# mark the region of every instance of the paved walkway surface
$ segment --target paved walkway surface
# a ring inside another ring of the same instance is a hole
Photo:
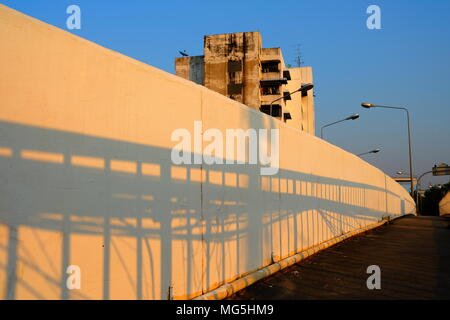
[[[274,299],[450,299],[450,217],[420,217],[408,216],[395,220],[389,224],[346,240],[252,285],[228,298],[233,300]],[[381,290],[368,290],[366,282],[369,276],[366,272],[369,265],[378,265],[381,270]]]

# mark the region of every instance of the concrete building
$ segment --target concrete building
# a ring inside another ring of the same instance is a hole
[[[292,95],[288,93],[298,89],[302,83],[312,83],[312,67],[287,68],[280,48],[263,48],[260,32],[243,32],[235,33],[204,36],[204,56],[198,56],[175,58],[175,65],[176,75],[195,82],[248,106],[277,118],[296,128],[314,134],[314,103],[312,90],[302,94],[298,93]],[[274,104],[270,103],[277,100]]]

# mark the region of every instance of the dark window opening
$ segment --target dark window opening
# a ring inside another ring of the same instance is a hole
[[[281,111],[282,109],[280,105],[275,104],[273,105],[272,106],[272,116],[275,117],[281,117]],[[266,114],[270,115],[270,105],[261,105],[260,110],[262,112]]]
[[[284,70],[283,73],[283,77],[287,79],[287,80],[291,80],[291,78],[290,71],[288,70]]]
[[[241,60],[237,60],[233,61],[234,60],[229,60],[228,63],[228,72],[232,73],[233,72],[238,72],[242,71],[242,62]]]
[[[228,93],[229,95],[242,94],[242,83],[234,84],[236,83],[232,83],[228,84]]]
[[[266,62],[262,62],[262,73],[279,72],[279,62],[277,61],[270,61]]]
[[[289,92],[283,92],[284,101],[285,100],[292,100],[291,95],[291,93]]]
[[[280,86],[265,86],[261,88],[261,94],[264,95],[279,95],[280,93]]]

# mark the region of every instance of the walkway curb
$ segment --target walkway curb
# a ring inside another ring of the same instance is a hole
[[[388,220],[384,220],[379,222],[375,223],[339,236],[303,251],[292,256],[279,261],[249,274],[243,277],[221,286],[209,292],[194,298],[193,300],[222,300],[260,280],[269,276],[283,269],[301,261],[314,254],[346,239],[356,235],[381,226],[388,222]]]

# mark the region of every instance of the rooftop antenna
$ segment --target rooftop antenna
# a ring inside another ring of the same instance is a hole
[[[302,56],[301,49],[301,44],[297,44],[296,49],[296,55],[294,59],[295,60],[294,63],[295,63],[297,67],[301,67],[304,63]]]
[[[185,57],[189,56],[187,52],[185,51],[187,50],[182,50],[184,51],[179,51],[180,54]]]

